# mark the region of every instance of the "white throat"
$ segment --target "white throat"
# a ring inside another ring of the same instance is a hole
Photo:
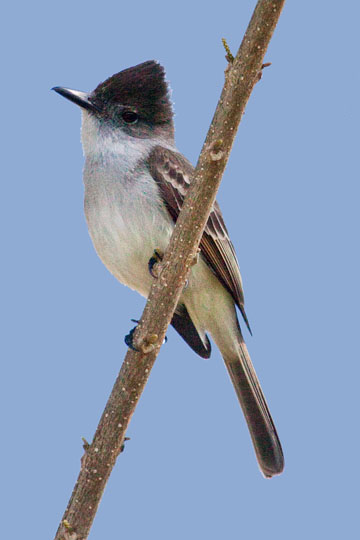
[[[155,247],[164,251],[170,238],[173,227],[173,223],[161,199],[159,190],[146,165],[147,158],[154,147],[160,145],[177,151],[172,145],[160,138],[137,138],[129,135],[121,129],[111,129],[101,126],[100,122],[85,111],[82,122],[82,143],[85,156],[84,178],[85,190],[85,212],[90,234],[98,254],[106,266],[121,282],[147,296],[152,280],[147,265]]]
[[[139,138],[131,136],[121,129],[104,128],[99,121],[85,110],[82,110],[82,117],[81,138],[84,154],[86,158],[92,157],[96,159],[100,155],[112,154],[113,158],[121,158],[124,167],[133,165],[148,155],[153,148],[158,145],[177,151],[173,142],[161,137],[143,138]]]

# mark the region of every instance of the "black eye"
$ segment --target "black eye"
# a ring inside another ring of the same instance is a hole
[[[122,112],[122,117],[125,122],[129,124],[133,124],[137,122],[138,118],[137,112],[136,114],[135,112],[128,110],[126,110]]]

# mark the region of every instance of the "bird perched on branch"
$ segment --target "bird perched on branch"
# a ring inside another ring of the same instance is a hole
[[[55,91],[81,107],[82,111],[82,141],[85,158],[84,176],[85,192],[85,212],[90,235],[99,256],[111,273],[122,283],[148,297],[153,278],[148,265],[155,249],[159,254],[166,249],[192,177],[193,167],[175,147],[173,113],[163,68],[156,61],[149,61],[120,72],[100,83],[93,92],[87,93],[56,86]],[[210,356],[211,348],[207,333],[211,335],[220,350],[245,416],[261,470],[266,478],[282,472],[284,465],[283,455],[279,439],[240,329],[236,311],[238,307],[246,324],[250,330],[244,307],[243,289],[237,259],[219,207],[215,201],[201,240],[199,261],[192,268],[172,321],[172,325],[195,352],[206,359]]]

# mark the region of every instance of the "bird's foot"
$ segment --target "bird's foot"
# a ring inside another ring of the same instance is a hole
[[[133,344],[133,336],[135,331],[137,327],[137,324],[135,327],[131,329],[129,333],[125,336],[124,340],[126,345],[132,350],[137,351],[135,352],[140,352],[139,349],[135,348]],[[131,319],[132,322],[140,323],[139,322],[138,320]]]
[[[159,277],[159,272],[157,268],[157,264],[162,261],[164,253],[160,250],[161,249],[155,248],[153,252],[153,256],[149,259],[148,264],[149,271],[152,277],[157,278]]]
[[[147,336],[142,345],[140,350],[135,347],[133,343],[133,339],[134,333],[137,327],[137,325],[130,330],[129,334],[126,335],[124,339],[126,345],[132,350],[138,352],[142,352],[147,354],[153,350],[158,340],[158,334],[151,334]],[[140,323],[138,320],[131,319],[132,322]],[[167,336],[165,336],[163,344],[167,342]]]

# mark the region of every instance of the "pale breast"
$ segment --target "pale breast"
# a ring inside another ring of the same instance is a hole
[[[161,201],[157,186],[145,169],[131,174],[123,172],[119,167],[105,163],[94,163],[94,160],[86,159],[84,172],[85,192],[85,211],[89,232],[98,255],[111,273],[122,283],[137,291],[144,296],[148,295],[152,280],[148,268],[148,261],[156,248],[164,251],[170,238],[173,228],[173,223]]]

